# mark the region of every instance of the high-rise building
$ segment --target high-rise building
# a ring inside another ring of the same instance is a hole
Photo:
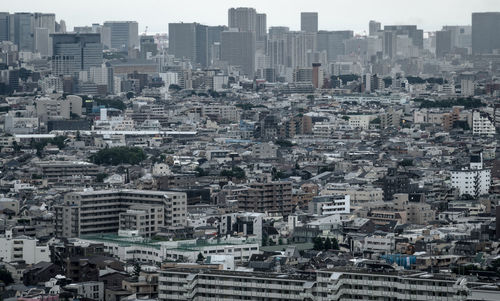
[[[9,26],[10,14],[7,12],[0,12],[0,42],[3,41],[8,41],[9,39],[10,34],[9,33]]]
[[[467,48],[467,49],[471,48],[472,44],[472,27],[469,25],[465,26],[443,26],[442,30],[451,32],[451,46],[453,51],[456,48]]]
[[[267,33],[267,18],[266,14],[260,13],[259,12],[256,16],[256,25],[255,29],[256,35],[256,40],[259,41],[263,41],[266,39]]]
[[[221,33],[221,60],[226,61],[229,65],[236,66],[240,66],[243,73],[247,75],[250,79],[254,77],[255,67],[255,33],[252,32],[225,31]]]
[[[44,28],[48,29],[49,33],[50,34],[55,32],[56,17],[55,14],[51,13],[34,13],[33,16],[34,28]]]
[[[34,38],[33,15],[30,13],[15,13],[11,22],[10,31],[11,39],[18,47],[20,51],[33,51],[34,45]]]
[[[327,57],[329,62],[335,61],[339,55],[345,55],[345,41],[353,37],[353,31],[319,31],[317,35],[317,51],[327,51]]]
[[[452,32],[447,30],[443,30],[441,31],[437,31],[436,34],[436,57],[441,58],[452,51]]]
[[[257,26],[257,14],[255,8],[242,7],[237,8],[230,8],[228,11],[228,28],[236,28],[240,31],[245,32],[256,32]]]
[[[397,35],[407,35],[412,41],[414,46],[418,47],[420,49],[424,48],[423,47],[423,30],[419,30],[416,25],[388,25],[384,26],[384,30],[385,32],[389,31],[393,32]]]
[[[500,52],[500,12],[486,12],[482,13],[472,13],[472,54],[489,54],[497,52]]]
[[[104,27],[109,28],[110,32],[110,48],[115,49],[119,51],[126,52],[130,49],[133,49],[139,46],[138,27],[138,23],[134,21],[108,21],[104,23]]]
[[[193,63],[197,63],[204,67],[208,66],[208,26],[203,25],[196,23],[169,23],[169,53],[173,55],[177,58],[188,59]]]
[[[52,47],[53,51],[52,60],[52,65],[53,73],[57,75],[67,75],[76,76],[81,71],[89,71],[91,67],[101,67],[103,60],[102,52],[103,46],[100,41],[100,34],[87,34],[69,33],[67,34],[51,34],[52,40]]]
[[[318,13],[316,12],[301,12],[301,31],[309,32],[310,33],[314,33],[318,32]]]
[[[51,46],[49,43],[50,39],[49,34],[49,29],[47,28],[43,28],[37,27],[36,29],[35,27],[34,38],[34,50],[35,52],[39,52],[42,56],[47,56],[50,54]]]
[[[378,32],[381,31],[381,23],[373,20],[370,20],[369,23],[369,36],[373,36],[377,35]]]
[[[157,54],[158,52],[158,46],[155,42],[154,36],[150,35],[144,35],[140,37],[140,45],[141,57],[145,59],[148,55],[148,53],[153,56]]]

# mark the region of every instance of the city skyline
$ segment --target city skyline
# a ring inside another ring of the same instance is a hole
[[[168,23],[181,22],[195,22],[208,25],[227,25],[227,10],[232,7],[255,7],[259,12],[267,14],[268,27],[277,26],[288,26],[292,30],[300,30],[300,12],[319,12],[319,30],[340,30],[349,29],[358,34],[368,33],[368,20],[376,20],[385,25],[415,24],[426,32],[438,30],[445,25],[470,25],[472,12],[493,11],[500,11],[500,2],[492,0],[464,1],[455,1],[447,0],[438,2],[427,0],[422,1],[409,11],[403,6],[399,6],[398,1],[392,0],[381,1],[384,3],[362,0],[355,3],[339,2],[328,2],[313,0],[306,3],[286,3],[287,10],[283,12],[284,0],[269,2],[259,0],[247,1],[235,1],[221,0],[215,7],[212,3],[189,0],[181,7],[176,6],[174,11],[170,9],[171,1],[144,0],[139,3],[127,3],[127,6],[119,5],[118,1],[113,0],[102,3],[94,0],[78,3],[73,3],[69,9],[63,0],[49,0],[42,3],[37,1],[25,1],[11,2],[4,4],[2,11],[16,12],[27,11],[38,11],[46,13],[55,13],[58,20],[63,19],[70,30],[75,26],[89,25],[93,23],[101,23],[112,20],[133,20],[139,22],[139,33],[143,33],[147,27],[149,33],[168,33]],[[201,9],[192,10],[193,5]],[[330,15],[327,11],[334,11]],[[94,9],[99,6],[98,10]]]

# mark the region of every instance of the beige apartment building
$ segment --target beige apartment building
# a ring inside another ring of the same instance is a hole
[[[134,206],[141,205],[153,207],[154,206],[159,206],[163,207],[164,218],[162,222],[164,227],[170,229],[186,226],[187,202],[187,197],[185,192],[135,190],[121,189],[123,190],[110,190],[71,192],[65,195],[64,204],[55,206],[56,214],[56,237],[76,237],[106,233],[117,233],[120,227],[120,214],[125,213]]]

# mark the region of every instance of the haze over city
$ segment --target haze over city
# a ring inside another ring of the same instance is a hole
[[[300,20],[299,16],[301,11],[320,11],[319,22],[319,28],[327,30],[339,30],[350,29],[361,35],[367,31],[367,20],[376,19],[385,24],[391,25],[408,24],[415,24],[426,31],[438,30],[444,25],[470,24],[470,13],[475,12],[500,10],[500,1],[494,0],[476,0],[472,1],[464,0],[422,0],[412,3],[396,0],[383,0],[379,1],[365,0],[350,1],[335,0],[329,1],[321,0],[299,1],[277,0],[268,1],[264,0],[220,0],[212,1],[188,0],[180,2],[169,0],[153,0],[131,1],[110,0],[102,1],[97,0],[79,1],[51,0],[29,0],[25,1],[3,1],[2,10],[11,12],[32,11],[46,12],[48,8],[60,18],[66,20],[69,28],[83,24],[100,23],[106,20],[137,20],[140,25],[139,31],[143,32],[147,25],[150,32],[163,33],[168,31],[167,23],[172,22],[196,22],[208,25],[222,25],[227,24],[226,10],[230,7],[254,7],[259,11],[268,14],[268,26],[288,26],[294,30],[300,29]]]
[[[392,301],[499,301],[500,291],[500,0],[440,1],[350,0],[338,1],[152,1],[52,1],[4,0],[0,12],[0,301],[168,301],[243,300],[266,301],[340,301],[363,300]]]

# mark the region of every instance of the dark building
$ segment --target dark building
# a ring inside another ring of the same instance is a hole
[[[413,45],[416,46],[421,49],[423,48],[423,30],[419,30],[416,25],[390,25],[388,26],[384,26],[384,31],[389,31],[393,32],[397,35],[408,35],[408,37],[412,39]]]
[[[101,42],[100,34],[85,34],[71,33],[69,34],[51,34],[53,47],[52,66],[52,72],[56,75],[65,75],[76,76],[81,71],[89,71],[91,67],[100,67],[103,62],[103,57],[102,53],[103,49]]]
[[[203,25],[196,23],[169,23],[169,53],[180,59],[189,59],[191,62],[200,64],[202,67],[206,67],[208,62],[208,37],[208,26]]]
[[[317,51],[327,51],[327,58],[329,62],[337,60],[337,56],[345,54],[345,41],[353,37],[353,31],[319,31],[317,34]]]
[[[141,57],[142,59],[146,59],[149,52],[152,56],[155,56],[158,52],[158,46],[155,42],[154,36],[148,35],[144,35],[140,37],[140,45]]]
[[[472,54],[491,54],[500,51],[500,12],[487,12],[483,13],[472,13]]]
[[[436,34],[436,56],[437,58],[441,58],[445,56],[447,54],[451,52],[452,48],[452,32],[450,31],[445,30],[441,31],[437,31]]]
[[[302,12],[301,15],[301,31],[312,33],[314,33],[318,32],[318,13],[316,12]]]
[[[71,130],[75,131],[76,130],[83,131],[90,130],[91,126],[90,121],[86,120],[49,120],[48,123],[48,132],[50,132],[54,130]]]
[[[26,269],[23,273],[23,283],[28,286],[35,285],[48,281],[52,278],[59,274],[63,274],[64,273],[61,267],[53,263],[47,262],[40,262],[33,265]]]

